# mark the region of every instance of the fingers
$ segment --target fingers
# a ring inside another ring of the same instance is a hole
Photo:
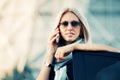
[[[58,33],[59,35],[59,29],[58,28],[56,29],[55,30],[52,35],[50,39],[50,40],[54,38]]]
[[[56,58],[58,62],[63,61],[65,58],[66,60],[66,57],[62,51],[61,50],[57,50],[55,54],[55,58]]]
[[[54,42],[59,36],[59,29],[57,27],[54,32],[50,38],[50,41]]]
[[[62,61],[66,59],[66,57],[60,56],[59,54],[54,56],[56,57],[56,58],[58,62]]]

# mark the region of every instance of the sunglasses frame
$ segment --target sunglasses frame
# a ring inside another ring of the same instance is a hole
[[[82,24],[78,21],[73,20],[73,21],[70,22],[66,21],[61,22],[60,25],[64,25],[62,26],[67,27],[70,23],[72,27],[82,26],[80,25]]]

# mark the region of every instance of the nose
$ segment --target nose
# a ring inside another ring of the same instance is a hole
[[[68,25],[67,29],[70,30],[74,29],[73,28],[71,24],[68,24]]]

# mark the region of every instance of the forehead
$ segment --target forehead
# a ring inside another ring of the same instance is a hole
[[[72,12],[68,12],[66,13],[62,16],[61,21],[71,21],[76,20],[74,21],[79,21],[78,17],[73,13]]]

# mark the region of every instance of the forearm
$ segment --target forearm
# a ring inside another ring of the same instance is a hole
[[[37,79],[38,80],[48,80],[49,78],[50,73],[51,69],[51,68],[44,65],[43,66]],[[48,64],[52,64],[53,59],[53,55],[49,54],[48,55],[45,60],[45,62],[50,63]]]
[[[75,50],[87,50],[85,51],[90,50],[92,51],[101,50],[109,51],[116,52],[120,51],[112,47],[104,45],[98,44],[75,44],[74,47]]]

